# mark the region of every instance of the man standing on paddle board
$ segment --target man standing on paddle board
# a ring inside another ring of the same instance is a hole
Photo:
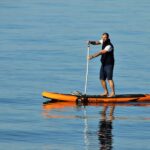
[[[113,77],[114,61],[115,63],[114,56],[114,47],[109,38],[109,34],[107,33],[103,33],[101,39],[102,40],[96,41],[88,41],[88,44],[96,45],[100,45],[101,44],[103,49],[98,52],[92,55],[90,55],[88,59],[90,60],[100,55],[101,55],[101,65],[102,63],[100,70],[100,78],[102,86],[104,90],[104,93],[100,95],[103,96],[108,96],[108,91],[107,87],[106,80],[107,79],[111,89],[111,93],[110,93],[109,97],[114,97],[115,95],[115,88],[114,84]]]

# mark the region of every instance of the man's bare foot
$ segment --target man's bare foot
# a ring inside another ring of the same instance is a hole
[[[115,97],[115,93],[113,92],[107,97]]]
[[[104,97],[109,95],[107,94],[109,93],[104,93],[100,94],[100,96],[104,96]]]

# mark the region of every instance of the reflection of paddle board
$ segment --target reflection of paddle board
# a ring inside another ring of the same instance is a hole
[[[53,100],[62,101],[67,101],[74,102],[78,101],[93,102],[126,102],[139,101],[137,102],[144,101],[150,101],[150,94],[127,94],[117,95],[114,97],[105,97],[97,95],[80,95],[80,96],[69,94],[65,94],[49,92],[43,92],[42,95],[43,97],[48,98]]]
[[[45,110],[49,110],[49,111],[54,109],[58,109],[71,108],[81,106],[97,106],[95,107],[100,106],[105,106],[103,107],[109,106],[107,107],[111,106],[109,107],[113,106],[117,107],[118,106],[125,106],[123,107],[127,106],[126,107],[130,106],[145,107],[150,107],[150,103],[142,102],[144,103],[140,102],[142,103],[133,103],[135,102],[131,103],[85,103],[87,104],[82,103],[76,104],[78,103],[70,102],[59,102],[47,101],[49,102],[45,102],[43,105],[43,109]]]

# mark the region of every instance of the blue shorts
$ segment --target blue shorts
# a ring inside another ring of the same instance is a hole
[[[113,76],[113,73],[114,65],[102,65],[100,69],[100,80],[107,80],[105,79],[109,80],[112,80]]]

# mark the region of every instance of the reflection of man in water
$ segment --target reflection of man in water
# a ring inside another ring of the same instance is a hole
[[[112,106],[110,108],[110,112],[109,117],[107,120],[106,111],[108,107],[106,105],[103,109],[102,113],[101,114],[101,118],[99,126],[99,130],[98,135],[100,143],[100,150],[111,150],[112,148],[112,124],[113,116],[114,108],[116,107]]]

